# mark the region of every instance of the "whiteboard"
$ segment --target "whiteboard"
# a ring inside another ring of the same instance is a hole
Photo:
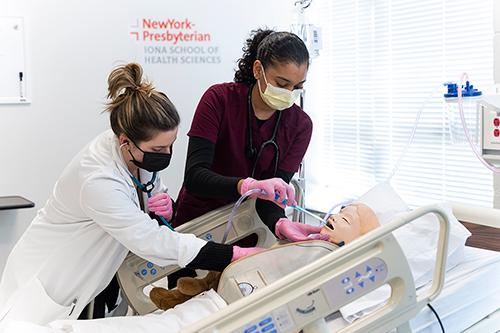
[[[0,17],[0,103],[28,103],[29,99],[27,95],[27,87],[26,83],[29,78],[26,72],[25,45],[24,39],[25,37],[25,30],[24,19],[21,17]]]

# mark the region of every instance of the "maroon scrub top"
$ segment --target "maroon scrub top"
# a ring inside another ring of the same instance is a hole
[[[251,176],[254,161],[249,159],[246,154],[246,150],[248,139],[247,127],[248,115],[247,111],[248,103],[248,95],[250,87],[244,84],[231,82],[214,85],[207,90],[202,97],[197,107],[188,136],[204,138],[215,144],[215,150],[212,171],[224,176],[246,178]],[[312,120],[299,106],[295,105],[282,111],[282,116],[276,137],[280,153],[278,164],[278,169],[288,172],[296,172],[303,158],[309,144],[312,132]],[[173,224],[177,226],[233,201],[229,199],[215,199],[197,196],[191,193],[183,186],[178,196],[176,217]],[[252,112],[253,147],[258,150],[263,142],[271,138],[278,115],[277,111],[272,117],[267,120],[259,127],[256,116]],[[274,177],[274,148],[267,144],[257,164],[254,179],[266,179]]]

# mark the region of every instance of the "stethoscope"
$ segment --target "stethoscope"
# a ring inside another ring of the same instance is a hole
[[[253,146],[252,119],[253,108],[251,100],[251,96],[254,85],[249,90],[247,100],[247,114],[248,118],[247,125],[248,138],[247,149],[247,155],[249,159],[254,159],[254,162],[252,170],[251,177],[254,177],[257,164],[262,154],[265,147],[269,145],[273,147],[274,151],[274,163],[273,176],[275,176],[277,172],[279,157],[280,152],[278,143],[276,141],[276,137],[282,115],[282,111],[277,111],[278,113],[277,119],[273,131],[272,136],[267,140],[262,143],[258,151]]]
[[[154,188],[154,183],[156,179],[157,174],[158,173],[154,172],[151,179],[147,182],[148,183],[142,184],[135,176],[131,175],[130,175],[132,180],[137,187],[143,192],[147,194],[148,198],[151,198],[152,194],[151,193]],[[172,225],[162,216],[158,216],[165,226],[166,225],[170,230],[175,231]]]

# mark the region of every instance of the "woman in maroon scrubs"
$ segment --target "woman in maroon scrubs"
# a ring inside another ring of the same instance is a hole
[[[293,187],[289,183],[303,158],[311,138],[312,122],[308,115],[294,103],[301,93],[309,65],[309,56],[306,46],[299,37],[292,33],[267,30],[256,30],[246,42],[233,82],[213,85],[206,91],[198,104],[190,130],[184,184],[178,196],[176,217],[173,224],[177,226],[224,205],[235,201],[248,190],[257,188],[266,192],[257,196],[256,210],[263,222],[280,238],[295,241],[311,239],[323,239],[323,235],[319,235],[320,228],[292,222],[285,217],[283,206],[278,204],[286,198],[291,205],[295,203]],[[275,192],[280,197],[275,201]]]

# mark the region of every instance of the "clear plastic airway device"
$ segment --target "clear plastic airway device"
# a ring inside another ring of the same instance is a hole
[[[322,218],[310,212],[304,208],[301,207],[296,205],[288,205],[288,207],[290,207],[300,212],[302,212],[315,219],[320,221],[322,224],[322,225],[326,224],[326,222],[325,218]],[[281,202],[283,205],[287,205],[287,203],[288,199],[286,199]],[[277,193],[275,196],[275,200],[278,200],[279,196]]]

